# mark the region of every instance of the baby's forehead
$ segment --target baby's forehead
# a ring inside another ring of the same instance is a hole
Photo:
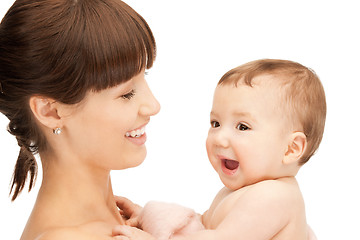
[[[279,87],[269,83],[269,82],[264,79],[260,79],[251,86],[244,83],[241,83],[236,86],[232,84],[219,85],[214,96],[213,109],[216,113],[220,112],[224,114],[226,113],[236,117],[241,114],[237,114],[246,112],[250,114],[258,123],[268,121],[280,122],[287,127],[290,119],[286,117],[288,110],[287,105]]]
[[[259,75],[254,78],[250,85],[243,81],[238,81],[237,84],[227,82],[223,84],[218,85],[215,91],[215,96],[214,101],[216,101],[220,104],[226,104],[224,103],[231,100],[236,101],[239,103],[251,101],[251,105],[262,105],[268,108],[276,109],[278,114],[282,114],[286,111],[288,111],[286,107],[287,98],[286,89],[282,85],[278,79],[273,75]]]
[[[232,106],[242,106],[245,104],[253,106],[257,106],[263,108],[279,109],[283,104],[284,100],[285,100],[283,92],[277,84],[272,84],[267,81],[263,81],[259,80],[250,86],[244,83],[241,83],[236,85],[230,84],[220,85],[216,88],[214,97],[214,101],[219,106],[228,104],[232,102],[238,103]]]
[[[279,95],[277,96],[284,95],[279,93],[284,93],[285,89],[284,87],[286,84],[284,80],[284,77],[275,75],[273,74],[262,74],[260,75],[254,76],[250,81],[243,78],[237,79],[232,79],[228,81],[225,81],[218,85],[216,89],[220,89],[222,86],[227,87],[229,87],[235,90],[237,89],[241,90],[244,87],[249,90],[260,91],[264,92],[262,94],[268,95],[272,95],[275,92]]]

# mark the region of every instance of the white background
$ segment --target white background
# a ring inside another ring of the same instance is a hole
[[[208,162],[205,147],[213,92],[217,82],[226,71],[248,61],[263,58],[277,58],[294,60],[314,69],[322,80],[327,97],[328,110],[327,121],[323,141],[318,152],[301,170],[297,177],[305,199],[308,221],[315,231],[319,240],[360,239],[359,227],[360,205],[359,182],[360,159],[358,154],[360,131],[359,94],[360,44],[359,29],[360,21],[359,8],[355,1],[290,1],[286,0],[258,1],[203,1],[185,0],[180,1],[140,0],[128,0],[127,2],[147,20],[157,40],[158,54],[154,67],[150,71],[148,77],[149,84],[162,106],[160,113],[152,119],[147,129],[148,139],[148,157],[139,168],[112,172],[114,192],[127,197],[141,204],[154,199],[179,203],[201,212],[206,210],[222,184]],[[41,171],[34,191],[28,194],[25,190],[13,204],[8,196],[10,180],[18,152],[16,141],[6,130],[7,119],[0,115],[0,217],[1,239],[19,239],[35,199],[41,180]],[[1,0],[0,13],[1,18],[14,0]]]

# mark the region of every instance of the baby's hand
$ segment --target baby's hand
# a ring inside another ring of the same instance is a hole
[[[123,225],[119,225],[115,227],[114,227],[112,232],[113,234],[114,239],[123,240],[156,240],[153,236],[148,233],[141,230],[137,228]]]
[[[142,207],[134,203],[128,199],[124,197],[116,196],[114,196],[117,206],[120,210],[120,214],[126,218],[125,224],[133,227],[137,227],[139,226],[138,217],[141,211],[142,211]]]

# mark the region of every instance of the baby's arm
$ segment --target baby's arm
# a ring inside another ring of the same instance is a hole
[[[183,236],[175,236],[170,239],[175,240],[201,240],[205,239],[209,240],[236,239],[270,239],[283,229],[289,222],[291,217],[291,209],[299,203],[302,199],[299,200],[298,194],[294,193],[292,186],[286,183],[277,181],[265,181],[250,188],[231,206],[225,206],[225,208],[231,208],[225,217],[215,229],[211,230],[204,230]],[[133,240],[146,240],[154,239],[152,236],[137,229],[126,228],[125,232],[121,230],[121,226],[117,233],[126,235]],[[224,209],[219,210],[224,212]]]
[[[294,187],[286,183],[277,181],[264,181],[250,188],[231,206],[225,206],[225,208],[231,208],[226,216],[214,230],[206,230],[197,232],[184,237],[175,237],[171,240],[200,240],[204,239],[215,240],[220,240],[225,239],[229,240],[242,239],[246,240],[255,239],[271,239],[281,231],[290,221],[293,207],[303,200],[298,198],[298,194],[294,194]],[[303,239],[307,239],[305,235]]]

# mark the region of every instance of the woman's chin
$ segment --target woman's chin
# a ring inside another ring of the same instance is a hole
[[[125,169],[134,168],[140,166],[145,160],[146,155],[146,151],[145,150],[143,154],[137,154],[137,156],[135,157],[128,157],[127,159],[131,160],[130,162],[124,163],[127,165],[121,164],[121,166],[116,166],[112,169],[115,170],[121,170]]]

